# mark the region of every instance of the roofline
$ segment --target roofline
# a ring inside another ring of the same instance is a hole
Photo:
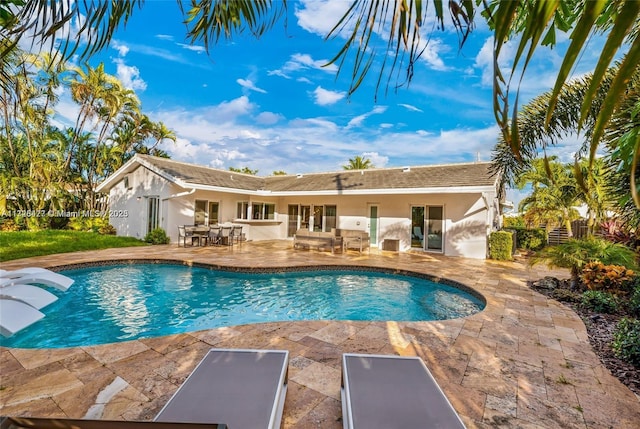
[[[119,182],[121,176],[125,174],[124,172],[128,170],[134,163],[139,162],[137,155],[133,157],[112,174],[110,175],[102,182],[96,187],[96,192],[102,192],[104,188],[109,188],[106,190],[110,190],[113,185],[112,184]]]
[[[436,193],[445,194],[475,193],[490,192],[495,190],[495,185],[473,186],[441,187],[413,188],[389,188],[354,190],[339,190],[335,189],[316,191],[282,191],[260,190],[251,190],[203,185],[186,182],[180,185],[186,188],[194,188],[200,190],[230,193],[239,193],[247,195],[281,197],[289,196],[340,195],[375,195],[386,194],[390,195],[397,194],[416,194],[427,193],[432,194]]]
[[[169,174],[161,168],[157,167],[137,154],[126,163],[96,187],[96,192],[102,192],[103,189],[108,187],[109,191],[124,175],[128,174],[127,171],[136,163],[148,169],[169,181],[177,185],[186,189],[190,187],[183,181]]]
[[[182,188],[187,189],[195,189],[225,193],[235,193],[248,195],[267,196],[344,195],[403,194],[430,193],[441,193],[445,194],[460,193],[478,193],[495,190],[499,182],[499,175],[496,175],[493,185],[473,186],[410,188],[389,188],[354,190],[344,190],[332,189],[316,191],[275,191],[260,189],[255,190],[198,184],[184,181],[169,174],[163,169],[154,165],[142,156],[137,154],[96,187],[96,192],[108,191],[126,175],[133,171],[131,167],[136,163],[146,168]],[[489,161],[478,162],[456,163],[420,166],[412,166],[409,168],[424,168],[481,164],[489,164]],[[364,175],[366,170],[342,170],[342,171],[319,173],[307,173],[302,176],[321,175],[355,172],[359,171]],[[262,177],[235,172],[228,173],[249,176],[260,179],[268,186],[269,179],[283,176],[270,176]],[[399,170],[407,167],[388,167],[386,168],[377,168],[374,170]],[[169,161],[186,165],[194,165],[185,162],[175,161],[169,159]],[[221,172],[226,171],[209,167],[204,167]]]

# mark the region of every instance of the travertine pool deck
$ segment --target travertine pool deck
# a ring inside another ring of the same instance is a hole
[[[547,276],[568,277],[566,270],[549,270],[543,266],[529,267],[523,262],[481,261],[427,254],[380,252],[335,254],[291,249],[290,241],[245,243],[232,247],[179,248],[175,245],[93,251],[25,259],[2,263],[3,270],[30,266],[54,267],[68,264],[119,259],[171,259],[232,266],[263,267],[357,264],[422,272],[464,283],[482,293],[488,299],[485,311],[462,319],[433,322],[348,322],[326,321],[288,322],[236,326],[108,345],[62,349],[0,349],[0,415],[138,420],[151,420],[211,347],[288,349],[290,353],[289,382],[282,428],[341,428],[340,379],[340,356],[345,352],[409,355],[421,356],[468,428],[640,428],[640,400],[605,369],[591,349],[583,323],[572,310],[527,288],[526,281]]]

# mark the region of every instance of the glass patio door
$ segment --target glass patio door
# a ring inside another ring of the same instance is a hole
[[[159,227],[159,217],[160,201],[159,197],[148,197],[147,218],[147,234],[153,230]]]
[[[378,246],[378,220],[379,222],[378,215],[378,205],[369,205],[369,230],[370,242],[372,246]]]
[[[443,251],[443,206],[427,206],[427,234],[426,249],[430,250]]]
[[[288,205],[288,226],[287,233],[288,237],[293,237],[297,231],[298,227],[299,205]]]
[[[311,211],[311,207],[308,205],[303,205],[305,206],[300,206],[300,228],[309,229],[310,223]]]
[[[411,247],[414,248],[424,249],[425,245],[424,246],[425,206],[413,206],[411,209]]]

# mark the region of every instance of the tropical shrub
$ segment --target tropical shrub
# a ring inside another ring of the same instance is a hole
[[[491,233],[489,238],[490,258],[498,260],[512,260],[513,238],[513,234],[509,232],[505,231],[496,231]]]
[[[512,229],[519,228],[525,228],[525,222],[523,216],[519,215],[520,216],[512,217],[506,217],[506,215],[503,219],[503,228],[508,228]]]
[[[516,231],[516,241],[518,248],[532,250],[536,251],[542,249],[546,245],[547,233],[544,228],[533,228],[515,227],[511,229]]]
[[[86,231],[99,232],[101,228],[109,226],[109,219],[105,217],[78,216],[69,218],[68,227],[73,230],[80,231]]]
[[[10,218],[6,218],[4,219],[0,219],[0,231],[19,231],[23,229],[20,224],[17,223],[15,219]]]
[[[155,228],[146,235],[144,241],[153,244],[166,244],[170,243],[170,239],[162,228]]]
[[[640,248],[640,238],[635,233],[627,228],[616,219],[608,219],[600,224],[599,232],[602,237],[603,238],[611,242],[623,244],[632,249],[636,249]]]
[[[612,314],[617,312],[619,307],[617,299],[613,294],[599,290],[588,290],[583,293],[581,301],[582,306],[595,312]]]
[[[116,235],[116,230],[114,226],[110,224],[109,224],[101,226],[98,230],[98,233],[102,235]]]
[[[580,275],[586,264],[590,262],[599,261],[606,265],[622,265],[630,269],[636,269],[635,252],[621,244],[613,243],[603,239],[592,237],[585,239],[571,239],[564,243],[558,245],[546,247],[534,255],[530,260],[530,264],[545,263],[552,267],[568,268],[571,272],[571,282],[572,288],[578,288],[580,284]]]
[[[636,275],[629,283],[628,287],[631,291],[628,299],[626,302],[627,312],[633,316],[640,317],[640,275]]]
[[[616,356],[640,368],[640,320],[627,317],[623,317],[618,323],[614,332],[614,339],[612,344],[612,348]]]
[[[586,287],[591,290],[603,290],[618,294],[628,293],[627,287],[632,287],[631,281],[634,277],[634,272],[621,265],[605,265],[601,262],[596,261],[585,264],[580,277]]]

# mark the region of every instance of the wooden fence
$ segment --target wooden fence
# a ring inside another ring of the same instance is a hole
[[[549,232],[547,239],[548,245],[554,245],[563,243],[568,240],[568,230],[564,227],[560,227],[562,228],[557,228]],[[573,236],[573,238],[583,238],[587,236],[588,227],[587,224],[587,220],[583,219],[572,221],[571,225]]]

